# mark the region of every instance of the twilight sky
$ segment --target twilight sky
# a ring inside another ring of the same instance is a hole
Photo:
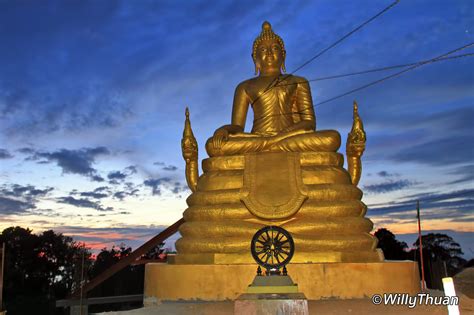
[[[190,107],[192,126],[200,146],[200,159],[205,158],[204,142],[218,127],[229,122],[234,88],[238,83],[255,75],[250,53],[253,40],[260,33],[262,21],[268,20],[285,42],[287,53],[286,67],[290,72],[385,7],[393,1],[142,1],[0,1],[0,229],[15,225],[32,228],[36,233],[49,228],[88,242],[92,247],[99,248],[121,242],[136,247],[181,217],[189,191],[185,183],[180,143],[186,106]],[[460,242],[467,258],[474,257],[474,67],[474,55],[424,65],[403,75],[324,104],[319,103],[402,69],[311,82],[318,129],[337,129],[345,139],[352,123],[352,100],[357,99],[368,137],[360,186],[364,193],[363,201],[369,206],[368,217],[375,222],[375,228],[386,227],[411,245],[417,236],[415,202],[420,199],[424,231],[442,231]],[[474,1],[431,1],[404,1],[296,73],[310,79],[430,59],[474,41]],[[474,46],[453,54],[474,53]],[[247,131],[251,127],[252,115],[248,116]]]

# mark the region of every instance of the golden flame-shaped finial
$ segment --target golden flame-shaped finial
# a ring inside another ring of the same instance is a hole
[[[354,100],[353,105],[353,123],[352,128],[350,133],[351,137],[351,142],[354,143],[363,143],[365,144],[366,139],[366,135],[363,124],[358,112],[358,105],[356,100]]]
[[[188,185],[193,192],[197,189],[198,171],[198,145],[193,133],[190,120],[189,108],[186,106],[185,115],[185,123],[183,133],[183,137],[181,141],[183,157],[186,163],[186,178]]]
[[[185,125],[183,133],[183,139],[191,137],[192,138],[195,140],[193,132],[191,127],[189,109],[190,108],[186,107],[185,112]]]
[[[361,176],[362,168],[361,157],[365,149],[366,139],[366,135],[363,124],[358,112],[358,106],[357,101],[354,100],[353,105],[353,124],[350,132],[348,135],[346,145],[346,151],[348,166],[348,171],[351,177],[352,183],[357,186]]]

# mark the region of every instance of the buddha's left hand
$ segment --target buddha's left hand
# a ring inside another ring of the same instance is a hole
[[[219,149],[220,149],[223,143],[224,142],[228,140],[229,133],[226,129],[222,128],[220,128],[215,131],[212,141],[214,149],[218,150]]]

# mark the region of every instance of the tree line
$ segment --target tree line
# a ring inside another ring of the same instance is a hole
[[[465,267],[468,262],[461,256],[464,254],[459,243],[455,242],[453,238],[445,234],[437,233],[431,233],[423,235],[421,240],[424,260],[437,261],[441,261],[445,263],[447,276],[453,276]],[[393,233],[384,228],[379,228],[374,234],[378,240],[378,248],[382,249],[386,260],[409,260],[420,261],[420,241],[418,237],[410,249],[405,242],[398,241]]]
[[[125,245],[114,246],[101,249],[98,255],[94,256],[90,248],[85,247],[83,243],[77,242],[70,237],[50,230],[37,234],[32,233],[32,230],[19,227],[9,227],[0,234],[0,244],[5,243],[6,247],[4,279],[4,292],[3,296],[4,306],[9,315],[40,314],[68,314],[65,309],[56,308],[55,301],[65,298],[80,287],[81,280],[92,279],[117,262],[132,252],[132,248]],[[143,294],[144,268],[142,264],[125,268],[99,286],[88,293],[87,297],[98,297],[120,295]],[[157,259],[163,252],[162,243],[141,258],[145,259]],[[90,312],[97,312],[112,310],[116,307],[122,309],[128,305],[113,306],[95,305],[89,307]]]
[[[36,314],[66,314],[64,309],[55,307],[55,301],[66,297],[80,287],[81,280],[92,279],[117,262],[132,252],[132,248],[122,245],[108,249],[104,247],[97,256],[93,256],[90,248],[84,247],[82,243],[76,242],[72,238],[50,230],[35,235],[32,230],[19,227],[11,227],[4,230],[0,235],[0,244],[5,243],[6,247],[4,285],[4,306],[9,315]],[[431,233],[422,236],[423,254],[425,260],[442,260],[446,265],[448,276],[454,275],[467,265],[472,265],[472,261],[467,264],[466,260],[462,258],[463,253],[460,246],[448,235]],[[143,294],[144,265],[136,265],[127,267],[88,293],[88,297],[100,297],[118,295]],[[419,261],[418,238],[411,249],[405,242],[398,241],[393,233],[383,228],[376,231],[374,235],[379,239],[378,246],[384,253],[386,260],[414,260]],[[91,312],[107,311],[138,307],[132,304],[111,306],[96,305],[89,308]],[[163,251],[161,244],[141,258],[148,259],[157,259],[162,257]]]

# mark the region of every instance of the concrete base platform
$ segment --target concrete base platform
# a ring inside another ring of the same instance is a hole
[[[308,264],[291,264],[287,265],[288,273],[298,286],[299,292],[304,293],[308,300],[317,300],[330,298],[345,299],[356,299],[370,297],[374,294],[380,294],[393,292],[414,294],[420,291],[420,282],[417,263],[410,261],[387,261],[378,263],[330,263]],[[145,273],[144,306],[153,306],[158,304],[162,301],[196,300],[207,301],[217,301],[234,300],[244,292],[255,277],[257,264],[227,265],[183,265],[155,263],[146,264]]]
[[[372,314],[395,315],[403,314],[422,315],[448,315],[447,307],[438,305],[419,305],[411,309],[404,305],[395,306],[393,305],[374,305],[370,299],[343,300],[332,299],[328,300],[308,301],[309,315],[363,315]],[[232,315],[234,312],[234,301],[221,301],[219,302],[164,302],[154,307],[149,307],[126,311],[98,313],[102,315]],[[460,308],[461,314],[474,314],[474,299],[470,299],[464,296],[460,298]]]
[[[304,295],[300,293],[291,293],[289,294],[242,294],[234,303],[234,315],[251,315],[274,314],[309,315],[308,306],[308,302]]]

